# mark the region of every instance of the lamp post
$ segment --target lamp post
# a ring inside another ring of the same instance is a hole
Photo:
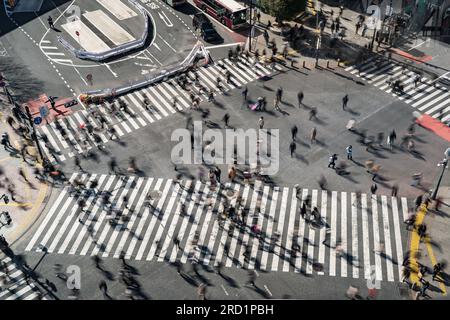
[[[248,51],[251,52],[252,46],[252,38],[254,31],[254,19],[252,19],[253,13],[253,0],[248,0],[249,4],[250,11],[249,15],[250,21],[250,31],[248,37],[249,47]]]
[[[447,168],[448,160],[448,159],[450,156],[450,148],[447,148],[444,154],[445,156],[445,157],[440,165],[442,166],[442,170],[439,177],[437,184],[431,196],[431,200],[435,200],[438,193],[438,192],[440,185],[442,179],[446,168]]]

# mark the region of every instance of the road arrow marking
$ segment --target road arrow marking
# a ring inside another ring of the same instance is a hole
[[[170,20],[166,15],[163,11],[163,13],[159,12],[158,13],[159,17],[161,18],[168,27],[173,27],[173,25]]]

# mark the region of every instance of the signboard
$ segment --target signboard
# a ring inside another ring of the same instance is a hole
[[[41,117],[37,117],[33,119],[34,123],[34,124],[38,125],[42,122],[42,118]]]
[[[44,105],[40,107],[39,110],[41,116],[44,117],[48,116],[49,112],[48,107],[45,105]]]

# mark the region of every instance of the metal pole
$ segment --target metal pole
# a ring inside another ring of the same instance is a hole
[[[446,167],[448,163],[448,159],[444,159],[442,165],[442,170],[436,186],[431,196],[431,200],[435,200],[440,186],[441,181],[443,177]]]
[[[44,158],[40,145],[38,142],[38,141],[35,128],[31,115],[30,111],[28,106],[25,106],[25,108],[29,122],[32,128],[32,137],[36,144],[41,160],[42,163],[44,159]]]
[[[251,36],[253,29],[252,17],[253,5],[253,1],[251,0],[247,0],[251,3],[249,3],[250,7],[250,31],[248,37],[249,47],[248,51],[251,52],[252,44],[252,34]]]

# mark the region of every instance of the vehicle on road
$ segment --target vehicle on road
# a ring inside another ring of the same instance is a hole
[[[165,3],[174,8],[175,8],[186,3],[188,1],[184,0],[163,0]]]
[[[236,29],[241,28],[247,25],[247,17],[248,9],[244,6],[233,0],[194,0],[195,5],[209,15],[224,25],[231,29]]]
[[[199,12],[194,15],[193,20],[193,25],[196,30],[199,29],[200,31],[201,37],[207,42],[212,42],[216,43],[223,42],[223,38],[218,34],[214,26],[208,18],[201,12]]]

